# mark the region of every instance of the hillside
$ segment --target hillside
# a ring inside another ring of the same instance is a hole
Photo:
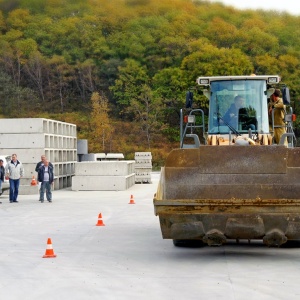
[[[78,124],[78,138],[88,138],[90,151],[121,152],[131,159],[135,151],[153,151],[155,164],[160,165],[170,149],[178,144],[178,114],[185,101],[185,92],[195,85],[196,76],[259,74],[279,74],[290,88],[294,109],[298,110],[297,103],[300,93],[299,81],[300,73],[300,18],[284,13],[235,9],[221,4],[204,1],[172,0],[53,0],[44,1],[33,0],[1,0],[0,6],[0,117],[47,117]],[[207,104],[203,96],[196,94],[194,101],[197,106],[206,108]],[[102,116],[96,132],[94,119]],[[93,103],[93,96],[98,95],[99,99]]]

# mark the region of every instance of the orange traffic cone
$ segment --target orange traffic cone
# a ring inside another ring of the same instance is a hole
[[[100,213],[98,217],[98,221],[96,225],[97,226],[105,226],[105,224],[103,222],[102,218],[102,214]]]
[[[33,186],[37,185],[37,184],[36,180],[34,176],[32,176],[31,186]]]
[[[52,243],[51,238],[48,238],[47,243],[47,247],[45,252],[45,256],[44,254],[43,258],[53,258],[57,256],[55,255],[52,247]]]
[[[132,194],[130,200],[129,204],[135,204],[135,202],[133,198],[133,196]]]

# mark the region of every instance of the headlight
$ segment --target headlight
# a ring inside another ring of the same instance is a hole
[[[209,79],[207,78],[199,78],[198,80],[198,84],[201,85],[209,85]]]
[[[279,82],[278,77],[268,77],[268,83],[273,84],[278,83]]]

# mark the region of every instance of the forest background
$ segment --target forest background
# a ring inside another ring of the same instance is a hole
[[[239,10],[221,4],[198,0],[11,0],[0,0],[0,118],[41,117],[77,124],[78,139],[88,139],[89,153],[106,152],[123,153],[126,159],[134,159],[134,152],[152,151],[154,167],[162,166],[169,150],[179,146],[179,110],[185,106],[185,93],[194,86],[197,76],[264,74],[279,74],[290,89],[294,111],[299,113],[300,43],[300,17],[274,11],[252,10]],[[207,110],[207,101],[201,93],[194,93],[194,106]],[[296,136],[300,134],[300,125],[298,120],[295,125]]]

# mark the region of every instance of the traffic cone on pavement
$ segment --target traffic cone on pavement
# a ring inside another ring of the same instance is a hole
[[[36,182],[35,176],[32,176],[31,186],[33,186],[37,185],[37,180]]]
[[[105,224],[103,222],[102,218],[102,214],[100,213],[98,217],[98,221],[96,225],[97,226],[105,226]]]
[[[129,204],[135,204],[135,202],[133,196],[134,195],[131,195]]]
[[[53,258],[57,256],[55,255],[52,247],[52,243],[51,238],[48,238],[47,243],[47,247],[45,252],[45,256],[44,254],[43,258]]]

